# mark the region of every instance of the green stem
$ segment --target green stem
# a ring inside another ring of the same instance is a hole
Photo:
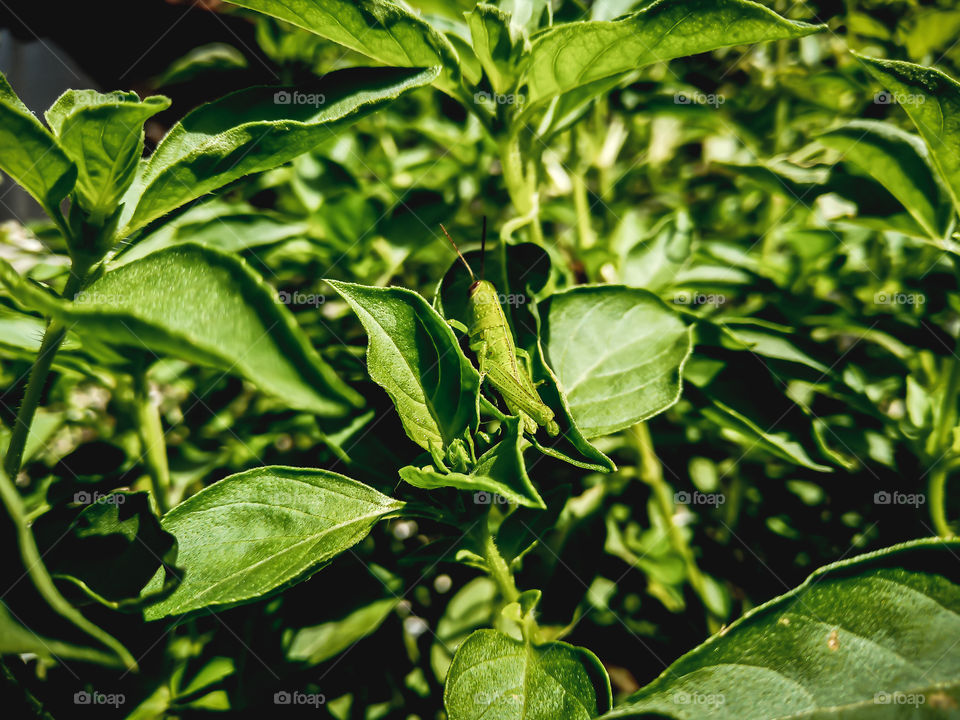
[[[500,160],[505,184],[513,204],[520,216],[532,215],[532,219],[530,223],[532,240],[539,244],[543,244],[543,235],[540,223],[536,197],[537,187],[536,175],[534,163],[530,162],[525,170],[519,139],[515,133],[500,142]]]
[[[169,468],[164,435],[158,406],[150,398],[149,383],[144,370],[135,375],[135,399],[139,434],[144,448],[144,458],[157,504],[161,514],[168,510],[167,493],[170,486]]]
[[[932,523],[937,534],[942,537],[950,537],[955,536],[949,525],[946,513],[946,486],[949,475],[948,463],[942,462],[931,472],[928,487],[928,498]]]
[[[579,172],[574,172],[572,176],[574,202],[578,229],[579,246],[582,251],[595,246],[596,239],[591,227],[589,201],[586,181]]]
[[[711,632],[719,630],[721,618],[716,618],[710,610],[706,600],[707,596],[706,583],[704,576],[698,566],[692,549],[680,529],[673,521],[675,510],[673,491],[663,476],[662,466],[654,451],[651,437],[646,423],[640,422],[631,428],[637,450],[640,457],[639,475],[641,479],[651,487],[655,502],[664,520],[672,548],[683,560],[690,585],[707,610],[707,619]]]
[[[50,321],[46,328],[39,352],[32,366],[25,391],[12,431],[3,468],[11,478],[16,478],[19,473],[31,425],[42,396],[56,354],[66,335],[66,327],[59,321],[55,319]],[[74,266],[63,290],[62,296],[72,300],[82,288],[89,268],[78,268]]]
[[[483,550],[490,577],[494,580],[502,596],[507,603],[516,602],[520,595],[515,583],[513,575],[499,550],[496,546],[493,536],[489,531],[488,518],[482,519],[483,527]]]
[[[16,527],[21,558],[25,568],[36,588],[52,609],[90,636],[112,650],[128,670],[136,670],[137,664],[135,660],[122,644],[105,631],[88,620],[61,595],[44,565],[31,530],[27,523],[25,509],[19,493],[10,479],[5,473],[0,472],[0,497]]]

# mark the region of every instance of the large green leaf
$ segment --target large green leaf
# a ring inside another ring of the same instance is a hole
[[[322,565],[364,539],[376,522],[404,505],[359,482],[329,471],[283,467],[264,467],[233,475],[209,486],[168,512],[161,520],[162,527],[176,537],[179,549],[176,564],[184,570],[183,582],[169,597],[145,610],[145,617],[150,620],[212,606],[225,606],[253,600],[280,587],[302,580],[317,571]],[[158,573],[144,591],[155,590],[161,580]]]
[[[960,568],[956,559],[960,541],[924,540],[897,546],[827,566],[815,572],[799,587],[756,608],[669,667],[659,678],[638,692],[604,718],[658,718],[731,720],[905,718],[953,718],[960,707]]]
[[[0,168],[31,194],[50,215],[55,211],[59,202],[72,190],[77,178],[77,168],[59,146],[52,135],[19,99],[4,75],[0,73]]]
[[[479,374],[464,356],[451,329],[419,294],[402,288],[379,288],[335,281],[328,281],[347,301],[359,317],[368,335],[367,367],[371,378],[387,391],[395,405],[407,435],[430,453],[438,466],[445,467],[444,456],[453,443],[478,426]]]
[[[473,633],[458,649],[448,672],[444,693],[444,704],[451,720],[589,720],[610,707],[610,685],[605,670],[595,656],[587,650],[560,642],[537,646],[513,638],[494,630],[480,630]]]
[[[914,123],[929,148],[932,160],[946,184],[956,209],[960,213],[960,83],[941,71],[907,62],[884,60],[857,55],[869,71],[904,109]]]
[[[573,22],[557,26],[538,35],[534,40],[527,75],[530,106],[597,80],[664,60],[711,51],[717,48],[805,36],[820,31],[825,27],[784,19],[763,5],[747,0],[660,0],[624,18],[614,21]]]
[[[475,467],[469,474],[457,472],[443,473],[429,467],[419,468],[411,466],[401,468],[399,472],[401,478],[412,485],[427,489],[450,487],[466,490],[475,491],[474,502],[488,504],[493,501],[491,493],[499,495],[514,503],[530,507],[545,508],[544,502],[529,478],[525,468],[522,451],[523,433],[517,417],[507,417],[502,440],[479,458]]]
[[[544,322],[542,337],[549,365],[556,374],[578,426],[587,437],[609,434],[656,415],[677,402],[681,391],[681,370],[692,349],[690,329],[676,313],[649,291],[623,286],[586,286],[551,295]]]
[[[356,68],[330,73],[314,86],[295,90],[270,87],[247,88],[197,108],[172,127],[147,161],[141,165],[133,184],[124,199],[125,204],[119,236],[123,237],[173,209],[245,175],[275,167],[313,148],[336,130],[372,111],[407,91],[430,83],[440,70],[436,67],[426,69],[374,68]]]
[[[842,153],[843,157],[877,180],[901,202],[932,240],[941,240],[946,229],[941,209],[939,184],[928,162],[929,154],[921,139],[888,123],[866,120],[857,120],[818,136],[821,143]]]
[[[135,92],[117,92],[102,94],[92,90],[68,90],[46,111],[45,116],[61,147],[78,168],[78,176],[75,190],[80,204],[91,215],[103,217],[112,213],[132,181],[143,152],[143,124],[147,119],[169,107],[171,100],[162,96],[152,96],[141,101]]]
[[[104,274],[71,303],[53,297],[21,279],[6,263],[0,261],[0,280],[8,284],[18,301],[40,312],[60,318],[87,342],[120,346],[183,358],[240,375],[293,407],[325,416],[343,415],[352,404],[362,404],[362,398],[345,384],[315,351],[289,311],[276,301],[277,295],[243,261],[211,249],[187,244],[159,251]]]
[[[282,20],[351,49],[384,64],[402,67],[442,66],[445,73],[439,78],[441,87],[452,88],[459,77],[459,64],[456,52],[448,40],[428,23],[408,10],[404,5],[386,0],[245,0],[230,0],[234,4],[248,8]]]

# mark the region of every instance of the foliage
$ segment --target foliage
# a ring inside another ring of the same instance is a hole
[[[39,120],[0,79],[0,167],[38,202],[48,221],[0,226],[0,378],[3,386],[0,487],[11,554],[0,611],[4,676],[36,717],[71,715],[82,702],[134,719],[308,710],[314,717],[435,719],[956,717],[960,703],[960,542],[954,537],[960,506],[947,483],[960,463],[960,309],[957,218],[960,211],[960,15],[946,3],[760,4],[749,0],[527,1],[239,0],[220,9],[248,19],[280,82],[245,88],[187,111],[149,151],[143,124],[167,116],[168,97],[68,89]],[[238,47],[199,46],[155,80],[163,88],[250,68]]]

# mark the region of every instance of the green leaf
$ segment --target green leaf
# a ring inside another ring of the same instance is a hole
[[[955,208],[960,212],[960,83],[941,71],[907,62],[886,60],[857,55],[874,78],[884,86],[904,109],[916,126],[929,149],[932,162],[939,172],[947,187]]]
[[[401,288],[379,288],[328,280],[356,312],[368,335],[367,367],[371,378],[387,392],[396,407],[405,431],[411,439],[430,453],[438,467],[445,467],[444,454],[453,443],[478,427],[479,374],[464,356],[449,326],[417,293]]]
[[[953,718],[960,703],[960,590],[956,559],[960,541],[931,539],[899,545],[821,568],[795,589],[756,608],[669,667],[662,675],[603,718],[645,718],[767,720],[778,718]],[[907,705],[902,698],[922,696],[918,705]]]
[[[692,349],[690,329],[676,313],[649,291],[621,286],[584,286],[552,295],[546,312],[542,337],[550,366],[555,372],[576,421],[586,437],[610,434],[656,415],[676,403],[680,396],[682,368]]]
[[[49,215],[59,214],[58,204],[73,188],[77,178],[77,168],[60,147],[53,136],[19,99],[4,75],[0,72],[0,168],[34,197]]]
[[[603,667],[594,655],[585,649],[559,642],[536,646],[510,637],[494,630],[480,630],[473,633],[458,649],[448,672],[444,693],[444,705],[451,720],[563,720],[590,720],[609,708],[611,694],[609,680]]]
[[[363,399],[340,380],[311,345],[289,311],[276,301],[277,295],[243,261],[211,249],[187,244],[160,251],[103,274],[71,303],[53,297],[20,278],[7,263],[0,261],[0,280],[9,286],[19,301],[40,312],[63,319],[86,342],[127,347],[146,352],[169,355],[235,373],[293,407],[324,416],[345,415],[351,404],[360,405]]]
[[[939,184],[929,164],[929,153],[921,139],[888,123],[866,120],[857,120],[818,136],[818,140],[823,144],[843,154],[843,160],[849,161],[881,183],[910,213],[931,239],[938,240],[942,238],[946,230],[940,195]]]
[[[707,52],[717,48],[801,37],[823,30],[825,26],[787,20],[760,4],[746,0],[659,0],[637,12],[616,21],[574,22],[556,26],[538,35],[534,40],[527,75],[530,107],[566,92],[602,78],[674,58]]]
[[[505,428],[502,440],[479,458],[475,467],[469,474],[456,472],[442,473],[429,467],[419,468],[408,466],[400,469],[399,474],[403,480],[417,487],[428,489],[447,487],[476,491],[473,501],[486,505],[494,500],[489,493],[494,493],[520,505],[542,509],[547,507],[527,475],[521,447],[523,436],[519,418],[508,416],[504,422]]]
[[[387,0],[230,0],[234,4],[272,16],[339,44],[384,64],[400,67],[421,67],[440,66],[445,68],[438,85],[447,89],[453,88],[459,79],[459,64],[456,52],[448,40],[428,23],[406,9],[403,5]]]
[[[432,69],[356,68],[329,73],[313,87],[293,90],[271,87],[255,87],[242,90],[193,110],[169,131],[146,162],[142,163],[133,184],[124,199],[125,205],[118,235],[124,237],[171,210],[245,175],[276,167],[313,148],[337,130],[371,112],[407,91],[430,83],[440,70]]]
[[[290,221],[275,213],[243,203],[228,203],[216,199],[195,206],[161,224],[157,230],[142,237],[110,261],[110,267],[114,268],[145,256],[160,249],[183,243],[192,243],[221,250],[230,253],[239,253],[250,248],[271,244],[307,234],[311,225],[305,220]]]
[[[341,619],[297,630],[291,639],[285,654],[288,660],[316,665],[334,657],[350,647],[363,638],[375,632],[398,604],[398,598],[385,598],[356,609]]]
[[[112,214],[132,181],[143,152],[143,125],[146,120],[169,107],[171,100],[162,96],[152,96],[141,101],[135,92],[116,92],[104,94],[91,90],[68,90],[46,111],[45,116],[62,149],[79,170],[75,190],[79,204],[91,215],[101,217]]]
[[[510,16],[493,5],[479,3],[474,10],[466,15],[474,50],[490,82],[492,89],[499,94],[507,94],[515,87],[519,73],[522,71],[521,60],[524,52],[525,40],[521,31],[510,24]]]
[[[166,70],[153,82],[153,86],[159,88],[185,82],[205,74],[246,68],[248,63],[244,55],[234,47],[225,43],[215,42],[196,47],[170,64]]]
[[[821,472],[832,472],[832,468],[814,461],[802,444],[791,438],[788,433],[764,431],[759,425],[743,414],[716,398],[711,398],[711,405],[702,409],[703,415],[720,428],[722,434],[730,439],[743,445],[747,453],[753,450],[762,450],[791,463]]]
[[[169,597],[146,609],[144,615],[149,620],[213,606],[225,606],[255,600],[265,594],[309,577],[327,562],[365,538],[376,522],[404,505],[359,482],[329,471],[274,466],[259,468],[230,476],[210,485],[168,512],[161,520],[162,527],[177,538],[179,550],[176,564],[184,570],[183,582]],[[155,589],[160,577],[156,575],[146,590]]]

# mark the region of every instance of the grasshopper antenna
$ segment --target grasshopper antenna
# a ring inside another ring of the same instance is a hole
[[[465,259],[455,242],[441,222],[440,226],[443,232],[452,245],[460,259],[469,272],[472,281],[476,280],[472,269]]]
[[[482,233],[481,246],[481,280],[485,279],[485,261],[486,257],[485,248],[487,233],[487,218],[485,214],[483,217]]]

